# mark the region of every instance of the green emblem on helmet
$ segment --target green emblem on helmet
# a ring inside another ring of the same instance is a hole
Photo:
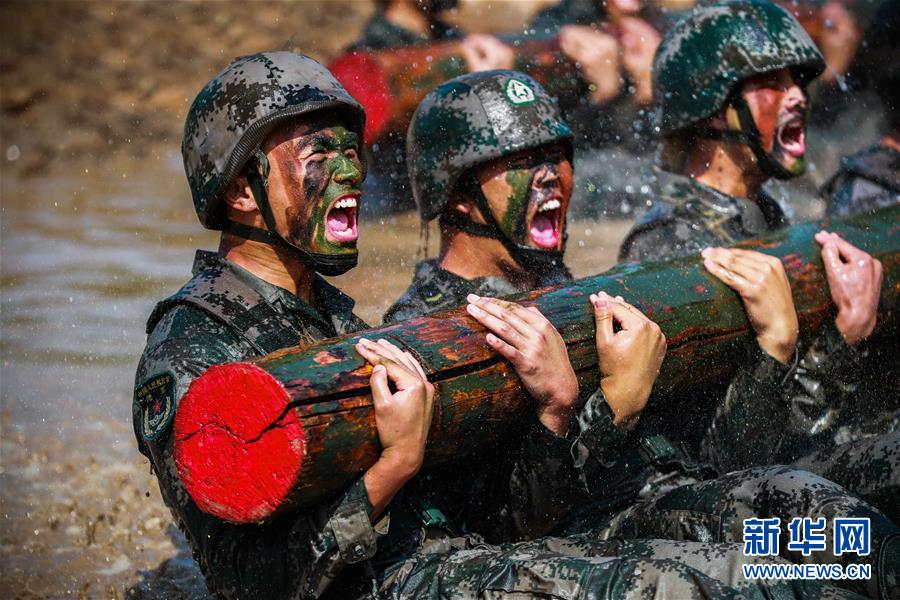
[[[657,104],[656,122],[661,134],[665,135],[700,122],[714,114],[723,107],[737,85],[749,77],[786,68],[791,69],[799,84],[804,85],[822,73],[825,67],[823,57],[798,21],[781,7],[765,0],[735,0],[697,7],[671,29],[663,39],[654,58],[653,77],[653,94]]]
[[[534,91],[525,83],[515,78],[510,78],[506,86],[506,95],[510,102],[516,105],[528,104],[534,102],[536,98]]]
[[[555,143],[562,143],[572,158],[572,132],[562,120],[555,102],[535,80],[520,72],[499,70],[473,73],[455,78],[437,87],[421,103],[413,116],[407,135],[407,161],[413,193],[421,218],[429,222],[439,215],[447,205],[454,189],[464,174],[475,166],[519,151]]]

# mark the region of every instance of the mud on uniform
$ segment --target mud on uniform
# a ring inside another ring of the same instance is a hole
[[[654,544],[659,556],[678,560],[728,583],[740,578],[739,563],[714,565],[717,575],[704,570],[702,558],[718,544],[743,542],[743,518],[779,516],[785,526],[793,517],[832,517],[847,515],[870,516],[879,542],[900,535],[900,531],[878,512],[833,483],[811,473],[780,466],[755,468],[733,473],[715,479],[713,470],[697,464],[658,433],[624,433],[613,424],[613,414],[600,389],[586,399],[576,416],[574,458],[582,482],[579,496],[554,532],[574,540],[632,540],[622,549],[629,552],[645,543]],[[441,268],[435,259],[419,263],[411,286],[383,317],[386,324],[464,305],[468,293],[497,297],[517,292],[509,282],[496,276],[467,280]],[[821,553],[811,558],[784,551],[781,556],[795,562],[833,562],[835,557]],[[695,542],[673,555],[664,540]],[[899,564],[885,573],[889,577],[900,568]],[[652,542],[640,538],[663,538]]]
[[[879,393],[880,403],[859,401],[860,388],[878,380],[864,375],[861,369],[868,350],[847,345],[832,319],[810,340],[801,342],[797,366],[783,365],[752,344],[746,360],[731,378],[679,399],[669,398],[654,404],[669,407],[665,414],[648,406],[648,422],[678,439],[687,441],[692,453],[701,453],[721,472],[774,463],[791,463],[815,451],[817,460],[803,459],[802,467],[822,475],[875,502],[878,497],[868,493],[876,489],[900,491],[900,443],[896,433],[882,441],[858,442],[855,453],[848,450],[828,461],[828,451],[845,442],[898,431],[898,395]],[[775,201],[763,193],[756,203],[727,195],[685,176],[660,172],[659,199],[652,210],[634,226],[621,246],[619,260],[642,261],[661,261],[700,253],[705,247],[724,246],[766,235],[788,225],[785,217]],[[673,417],[688,406],[696,417],[687,432],[683,420]],[[893,464],[893,469],[873,468],[869,461],[875,457],[875,464]],[[771,423],[781,423],[785,427],[772,427]]]

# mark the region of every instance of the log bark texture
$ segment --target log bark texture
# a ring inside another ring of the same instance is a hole
[[[426,464],[439,464],[482,448],[496,431],[532,412],[512,368],[484,343],[485,330],[460,308],[361,333],[349,335],[300,348],[286,349],[252,362],[214,366],[194,382],[180,403],[175,422],[175,451],[179,474],[200,508],[231,522],[255,522],[329,498],[343,489],[375,462],[380,452],[368,380],[371,369],[353,349],[358,337],[385,338],[416,355],[438,390],[426,454]],[[621,296],[659,323],[668,340],[668,351],[655,390],[684,389],[736,369],[753,338],[738,296],[706,272],[697,256],[666,263],[622,264],[603,274],[578,280],[570,285],[531,292],[514,298],[537,306],[561,332],[582,386],[598,385],[594,319],[587,295],[598,290]],[[893,207],[874,216],[794,226],[774,236],[740,245],[781,257],[787,271],[803,331],[813,331],[835,315],[814,234],[824,226],[880,259],[885,267],[878,326],[881,331],[895,324],[900,292],[900,209]]]

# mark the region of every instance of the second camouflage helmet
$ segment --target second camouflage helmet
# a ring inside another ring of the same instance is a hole
[[[799,22],[782,8],[766,0],[734,0],[696,7],[666,34],[655,54],[653,69],[653,94],[656,104],[656,123],[662,136],[705,120],[722,108],[737,85],[749,77],[786,68],[791,69],[800,84],[805,84],[820,75],[826,66],[823,57]]]
[[[365,120],[364,110],[323,65],[306,56],[285,51],[254,54],[236,59],[204,86],[193,102],[186,118],[182,147],[184,165],[198,218],[206,228],[221,229],[223,225],[220,205],[225,192],[270,132],[284,121],[306,113],[327,109],[343,111],[347,116],[347,125],[362,137]]]
[[[571,159],[572,151],[572,132],[562,120],[555,102],[535,80],[523,73],[505,70],[472,73],[455,78],[440,85],[423,100],[413,116],[407,135],[407,162],[414,198],[421,218],[428,222],[442,213],[462,175],[477,165],[523,150],[553,143],[563,143]]]

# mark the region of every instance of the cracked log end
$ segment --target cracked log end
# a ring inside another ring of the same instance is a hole
[[[288,409],[289,396],[283,386],[267,372],[252,364],[230,363],[209,368],[202,376],[193,381],[178,407],[174,425],[174,451],[178,474],[195,503],[206,512],[233,523],[259,522],[285,507],[288,495],[300,477],[305,447],[304,430],[295,411]]]

